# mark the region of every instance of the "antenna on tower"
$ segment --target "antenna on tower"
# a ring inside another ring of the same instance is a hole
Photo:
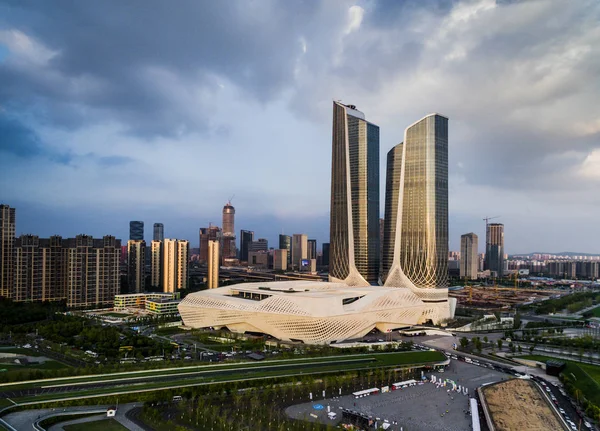
[[[234,194],[229,198],[228,203],[231,204],[231,202],[235,196],[235,194]]]

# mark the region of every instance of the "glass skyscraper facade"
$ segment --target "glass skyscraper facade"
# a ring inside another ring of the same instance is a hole
[[[144,240],[144,222],[142,221],[130,221],[130,228],[129,239],[132,240]]]
[[[291,249],[292,241],[292,237],[288,235],[280,234],[279,237],[279,249],[286,250],[287,250],[287,265],[291,265],[292,260]]]
[[[366,285],[378,283],[379,266],[379,127],[366,121],[363,113],[357,110],[355,106],[334,102],[333,109],[331,210],[330,215],[330,276],[332,280],[343,281],[350,285]]]
[[[240,235],[240,241],[239,260],[243,262],[248,262],[248,255],[249,247],[250,243],[254,240],[254,232],[246,230],[241,230]]]
[[[164,239],[164,227],[163,223],[154,223],[153,228],[153,240],[156,241],[163,241]]]
[[[485,265],[483,269],[490,270],[491,275],[500,278],[502,278],[504,274],[504,228],[503,224],[497,223],[490,223],[486,225],[486,244]]]
[[[448,118],[437,114],[430,114],[406,129],[404,143],[397,146],[388,154],[388,177],[386,183],[386,225],[384,237],[384,268],[391,268],[384,271],[387,285],[401,284],[408,281],[418,288],[446,288],[448,283]],[[389,253],[393,251],[393,258],[390,265]],[[398,273],[391,277],[394,269]]]
[[[402,162],[403,142],[390,149],[387,155],[386,176],[386,189],[383,243],[382,254],[382,278],[384,282],[388,273],[392,266],[394,258],[394,250],[396,234],[398,206],[400,189],[400,182],[402,166]]]

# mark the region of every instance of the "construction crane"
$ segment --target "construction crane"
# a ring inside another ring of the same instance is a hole
[[[487,217],[483,218],[483,221],[487,222],[486,223],[486,228],[489,223],[489,220],[492,220],[500,217],[502,216],[495,216],[491,217]]]

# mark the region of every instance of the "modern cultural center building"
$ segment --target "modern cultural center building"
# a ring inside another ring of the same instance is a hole
[[[335,342],[362,337],[375,328],[384,332],[403,326],[427,323],[439,324],[454,315],[456,300],[448,297],[448,118],[432,113],[405,129],[404,140],[387,154],[387,168],[382,273],[380,277],[379,210],[379,127],[366,121],[364,114],[351,105],[333,102],[332,174],[330,236],[330,282],[292,281],[239,284],[190,294],[178,306],[185,325],[196,328],[208,327],[225,328],[237,333],[252,332],[265,333],[282,340],[319,344]]]

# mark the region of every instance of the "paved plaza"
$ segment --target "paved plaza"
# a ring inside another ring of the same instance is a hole
[[[450,390],[451,386],[440,387],[430,382],[402,389],[356,399],[351,394],[334,399],[318,400],[289,407],[286,412],[291,418],[334,424],[340,421],[343,407],[379,419],[380,426],[386,418],[391,425],[387,431],[460,431],[471,430],[471,416],[467,413],[469,409],[469,398],[475,395],[475,389],[483,384],[508,379],[507,375],[488,368],[453,360],[444,373],[432,373],[439,378],[452,380],[468,389],[469,396]],[[331,412],[337,412],[337,420],[330,420],[327,416],[328,406]],[[319,409],[320,404],[323,408]]]

